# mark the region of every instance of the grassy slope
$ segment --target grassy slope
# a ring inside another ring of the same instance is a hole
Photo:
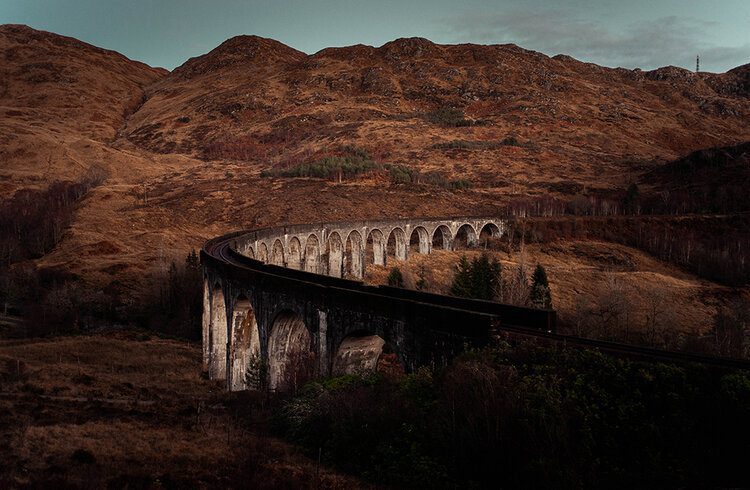
[[[85,487],[103,487],[109,484],[142,486],[186,484],[213,487],[247,485],[256,488],[315,487],[315,463],[284,443],[268,436],[265,413],[247,414],[247,405],[226,395],[218,384],[203,379],[200,375],[200,348],[196,345],[172,340],[150,339],[145,334],[121,333],[117,334],[25,341],[0,341],[0,410],[4,414],[0,421],[0,487],[31,485],[51,486],[65,483]],[[361,483],[322,468],[320,478],[322,488],[350,488]]]

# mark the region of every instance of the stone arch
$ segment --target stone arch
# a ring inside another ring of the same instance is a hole
[[[279,391],[296,391],[314,375],[315,357],[312,351],[311,336],[301,315],[290,310],[282,310],[273,321],[269,339],[268,350],[269,389]]]
[[[381,230],[377,229],[372,229],[368,234],[366,245],[366,250],[365,254],[366,258],[366,263],[383,266],[385,263],[385,249],[384,236]]]
[[[448,226],[444,225],[440,225],[434,230],[432,238],[432,249],[450,250],[452,247],[452,239],[450,230]]]
[[[364,331],[359,331],[347,335],[342,341],[336,351],[333,363],[332,374],[335,376],[349,374],[361,374],[375,372],[382,354],[385,342],[380,336]]]
[[[211,297],[211,316],[209,336],[209,348],[210,352],[209,369],[209,378],[219,380],[226,379],[227,361],[227,330],[228,330],[225,298],[221,286],[217,282],[213,289]]]
[[[422,254],[428,254],[430,246],[430,238],[426,229],[420,225],[414,228],[411,234],[409,242],[409,248],[410,252]]]
[[[259,260],[265,263],[268,263],[268,249],[267,245],[263,242],[259,245],[258,250],[258,260]]]
[[[302,249],[300,241],[297,237],[292,237],[289,242],[289,250],[287,256],[287,267],[293,269],[298,270],[302,268]]]
[[[454,249],[469,248],[476,246],[477,242],[477,235],[476,231],[472,225],[465,223],[459,227],[457,231],[453,241]]]
[[[356,230],[352,230],[347,237],[345,246],[344,257],[344,276],[360,279],[363,277],[362,250],[362,235]]]
[[[404,231],[398,227],[394,227],[391,231],[388,237],[386,250],[388,259],[394,258],[397,260],[406,260],[407,256],[407,250],[406,237]]]
[[[203,301],[202,324],[202,354],[203,370],[206,371],[209,369],[211,352],[209,347],[210,343],[211,313],[211,298],[208,279],[204,277],[203,284]]]
[[[315,273],[319,273],[320,251],[320,243],[318,237],[314,234],[310,234],[307,239],[305,245],[304,266],[304,270],[310,272]]]
[[[284,249],[283,244],[280,239],[276,239],[273,244],[271,252],[270,263],[274,265],[280,266],[284,266]]]
[[[480,246],[487,249],[491,240],[497,238],[501,237],[500,229],[497,224],[492,222],[488,222],[482,226],[479,234],[478,241]]]
[[[231,369],[229,381],[229,390],[236,391],[248,389],[246,381],[247,369],[253,356],[258,357],[260,353],[260,346],[258,325],[254,310],[249,299],[241,294],[236,300],[233,310],[233,316],[231,324],[230,363]],[[259,388],[255,386],[249,388]]]
[[[341,277],[342,275],[344,246],[340,234],[337,232],[332,232],[328,237],[326,249],[327,249],[328,263],[328,275],[335,277]]]
[[[255,259],[255,253],[253,247],[248,245],[246,249],[246,256],[252,259]]]

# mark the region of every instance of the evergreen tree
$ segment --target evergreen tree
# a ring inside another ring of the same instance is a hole
[[[530,294],[530,299],[533,306],[539,308],[551,309],[552,307],[551,295],[547,275],[544,268],[540,263],[536,267],[532,276],[532,284]]]
[[[471,297],[471,265],[466,256],[462,254],[457,267],[457,271],[454,277],[450,292],[451,295],[463,297]]]
[[[404,284],[403,275],[398,267],[391,268],[391,270],[387,280],[389,286],[404,288]]]
[[[426,276],[426,272],[424,264],[421,264],[419,268],[417,273],[418,279],[415,284],[417,290],[422,291],[426,289],[427,285]]]
[[[623,208],[623,212],[629,214],[639,214],[640,209],[639,198],[639,191],[638,187],[636,183],[631,183],[628,188],[622,204]]]
[[[487,253],[475,258],[470,263],[464,255],[459,262],[458,269],[451,290],[452,295],[486,300],[490,300],[494,299],[499,288],[501,277],[501,264],[495,259],[490,260]]]

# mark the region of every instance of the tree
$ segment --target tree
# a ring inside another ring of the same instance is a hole
[[[633,182],[629,186],[626,191],[622,206],[623,206],[623,212],[627,214],[640,214],[639,191],[637,184]]]
[[[715,350],[718,355],[737,357],[741,358],[746,357],[750,354],[750,339],[747,337],[750,332],[750,302],[743,298],[736,298],[728,304],[719,308],[714,318],[714,322],[713,333],[715,341]]]
[[[551,309],[552,305],[550,289],[546,272],[544,268],[541,264],[537,264],[532,276],[532,284],[530,294],[530,299],[533,306],[540,308]]]
[[[489,255],[484,254],[473,259],[471,263],[467,260],[466,256],[462,256],[457,267],[457,271],[451,289],[451,295],[486,300],[491,300],[497,297],[501,281],[501,266],[497,259],[490,260]]]
[[[404,286],[404,281],[402,273],[398,267],[391,268],[391,270],[387,279],[388,286],[403,288]]]
[[[457,266],[457,271],[454,277],[450,292],[452,296],[470,297],[471,293],[471,266],[466,255],[462,255]]]
[[[424,264],[420,264],[417,274],[418,279],[415,284],[416,290],[423,291],[427,288],[426,271]]]

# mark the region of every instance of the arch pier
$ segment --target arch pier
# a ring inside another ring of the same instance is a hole
[[[367,268],[407,260],[411,254],[424,254],[461,247],[481,246],[481,239],[502,236],[506,223],[492,218],[417,219],[341,222],[283,226],[233,233],[208,241],[200,254],[204,270],[203,365],[212,379],[225,380],[228,390],[252,389],[264,384],[273,390],[294,390],[313,377],[384,369],[410,372],[423,365],[444,365],[467,345],[484,346],[499,329],[512,327],[547,332],[555,330],[555,312],[380,286],[369,286],[360,281]]]

